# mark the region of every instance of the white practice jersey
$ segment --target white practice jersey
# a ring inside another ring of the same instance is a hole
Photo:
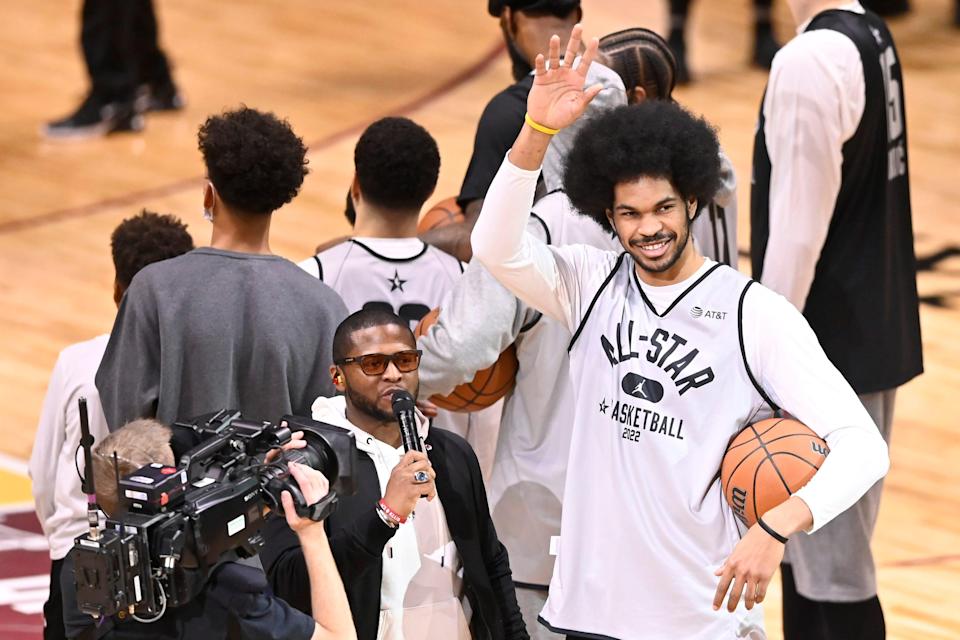
[[[577,378],[574,421],[581,426],[572,435],[559,556],[542,616],[553,628],[597,632],[615,638],[735,638],[740,619],[723,609],[715,613],[710,606],[718,582],[712,572],[723,563],[740,537],[735,518],[723,498],[717,472],[728,441],[745,424],[757,418],[765,404],[748,376],[739,340],[739,302],[750,280],[732,269],[708,260],[699,279],[675,292],[672,303],[656,310],[645,294],[630,256],[580,246],[555,249],[558,253],[574,249],[571,259],[590,266],[579,275],[582,299],[570,351],[570,369]],[[643,600],[642,619],[626,615],[635,600]],[[579,489],[586,477],[599,492]],[[611,575],[610,567],[634,568]],[[659,297],[668,291],[657,287]]]
[[[574,403],[567,350],[572,334],[563,324],[530,309],[527,320],[516,341],[519,368],[514,391],[505,402],[494,466],[487,487],[494,521],[501,539],[511,552],[511,567],[516,583],[546,586],[553,572],[554,558],[549,552],[551,539],[559,535],[562,501],[573,422]],[[590,218],[576,213],[563,191],[556,191],[538,200],[533,207],[528,231],[550,245],[584,244],[608,251],[623,251],[619,241]],[[707,254],[731,260],[736,269],[736,244],[722,210],[712,202],[699,216],[691,231],[699,246],[711,246],[719,236],[719,250]],[[728,181],[732,191],[734,182],[731,171]]]
[[[623,640],[681,638],[699,640],[747,637],[757,626],[745,616],[711,610],[718,579],[714,574],[740,539],[736,519],[721,493],[718,470],[730,438],[748,423],[770,416],[772,404],[782,406],[826,440],[831,452],[814,477],[794,494],[811,509],[813,532],[850,506],[887,471],[887,448],[862,404],[827,357],[800,313],[785,300],[732,269],[708,259],[682,283],[653,287],[640,282],[634,260],[628,255],[583,245],[547,246],[526,232],[538,172],[519,169],[506,160],[489,190],[471,240],[476,257],[504,287],[572,331],[569,368],[575,395],[558,558],[541,618],[557,631]]]
[[[326,283],[341,296],[350,313],[366,308],[380,307],[390,311],[409,321],[412,330],[430,310],[438,307],[459,278],[464,266],[458,259],[416,238],[352,238],[299,263],[304,270]],[[483,424],[482,430],[495,434],[499,422],[500,404],[472,414],[457,413],[440,410],[433,423],[454,432],[469,440],[488,469],[492,453],[484,450],[493,448],[492,439],[480,438],[481,434],[472,432],[474,423]]]
[[[379,307],[389,310],[410,322],[411,330],[431,310],[437,307],[463,271],[462,263],[454,257],[415,238],[352,238],[299,263],[304,270],[326,283],[341,296],[350,313],[366,308]]]

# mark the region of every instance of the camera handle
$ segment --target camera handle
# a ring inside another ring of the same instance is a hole
[[[296,512],[298,516],[308,518],[316,522],[322,521],[333,513],[336,509],[338,502],[338,497],[334,492],[330,492],[314,504],[309,506],[303,506],[297,505]]]

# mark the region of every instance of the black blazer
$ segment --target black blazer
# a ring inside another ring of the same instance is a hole
[[[490,514],[478,461],[469,444],[456,434],[432,426],[425,442],[431,447],[427,453],[436,472],[436,484],[449,529],[463,563],[465,592],[472,609],[471,632],[475,640],[528,640],[528,635],[518,606],[506,549],[498,539]],[[381,521],[373,506],[382,497],[374,463],[367,455],[360,455],[359,486],[356,495],[342,498],[336,511],[324,522],[331,549],[346,590],[359,640],[375,640],[379,621],[383,548],[396,531]],[[265,543],[260,556],[273,592],[304,613],[311,613],[309,580],[299,540],[280,517],[270,517],[264,529]]]

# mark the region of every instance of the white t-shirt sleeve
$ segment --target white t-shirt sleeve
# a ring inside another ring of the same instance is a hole
[[[821,527],[852,505],[877,481],[885,475],[889,466],[887,447],[877,427],[848,383],[828,359],[804,317],[784,298],[761,286],[753,285],[744,299],[743,320],[744,348],[751,369],[763,389],[775,403],[812,429],[826,440],[830,451],[822,466],[808,483],[795,494],[807,504],[813,516],[811,532]]]
[[[859,51],[847,36],[832,30],[816,30],[800,34],[776,55],[772,67],[763,106],[765,140],[772,169],[769,192],[769,236],[761,279],[764,285],[782,294],[800,310],[804,307],[831,221],[841,183],[842,146],[857,130],[864,110],[865,84]]]

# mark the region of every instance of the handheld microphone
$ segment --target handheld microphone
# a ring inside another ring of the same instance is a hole
[[[405,452],[410,450],[423,451],[423,445],[418,435],[414,411],[415,407],[415,402],[412,396],[406,391],[401,389],[394,392],[392,396],[392,410],[398,422],[402,441]]]

